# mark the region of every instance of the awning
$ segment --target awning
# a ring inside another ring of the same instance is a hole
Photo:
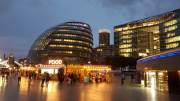
[[[64,67],[38,67],[35,69],[57,69],[62,68]]]

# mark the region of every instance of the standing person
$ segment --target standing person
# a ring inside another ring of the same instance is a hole
[[[22,76],[21,72],[18,72],[18,85],[20,81],[21,83],[21,74]]]
[[[49,73],[46,73],[46,85],[48,86],[50,78],[50,77]]]
[[[28,71],[26,71],[26,77],[28,77]]]
[[[8,82],[9,71],[6,72],[6,78]]]
[[[98,75],[96,75],[95,78],[96,83],[98,83]]]
[[[46,76],[45,72],[46,73],[45,71],[42,75],[42,80],[41,87],[44,87],[44,83]]]
[[[15,71],[15,78],[17,74],[17,71]]]
[[[74,83],[75,84],[74,80],[75,82],[74,78],[75,80],[73,73],[71,75],[71,86],[73,81]]]
[[[72,83],[71,82],[71,74],[69,72],[68,79],[68,84]]]
[[[135,75],[131,74],[131,81],[130,86],[131,84],[135,85],[135,81],[134,76]]]
[[[2,82],[4,80],[5,76],[5,72],[3,70],[2,72]]]
[[[122,81],[126,78],[125,77],[123,72],[121,75],[121,85],[125,84],[124,83],[124,81]]]

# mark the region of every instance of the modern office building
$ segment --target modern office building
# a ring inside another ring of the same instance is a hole
[[[92,53],[90,59],[91,64],[94,64],[92,65],[96,64],[96,65],[101,63],[99,63],[100,57],[100,52],[97,51],[97,48],[93,48],[92,51]]]
[[[179,9],[172,11],[158,15],[139,20],[124,24],[120,25],[114,27],[114,42],[115,52],[115,56],[135,57],[143,57],[157,53],[161,51],[168,50],[173,48],[180,47],[179,42],[180,44],[180,9]]]
[[[100,29],[99,32],[99,46],[106,46],[110,45],[110,30],[108,29]]]
[[[61,24],[60,24],[50,28],[40,35],[35,41],[31,47],[26,60],[27,64],[47,64],[45,63],[49,61],[47,60],[65,60],[70,64],[84,64],[88,62],[89,61],[93,43],[93,37],[90,25],[80,22],[66,22]]]
[[[109,45],[107,46],[100,46],[95,48],[97,52],[99,55],[99,60],[100,64],[105,62],[106,57],[109,57],[107,56],[112,57],[114,56],[114,45]]]

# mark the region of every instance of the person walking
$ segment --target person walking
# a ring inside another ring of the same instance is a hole
[[[134,87],[135,83],[134,74],[131,74],[131,81],[130,86],[132,83]]]
[[[125,77],[123,72],[121,75],[121,85],[125,84],[124,83],[123,79],[124,81],[125,79]]]
[[[49,73],[46,73],[46,85],[48,86],[50,78],[50,77]]]
[[[46,73],[45,71],[42,75],[42,80],[41,87],[44,87],[44,83],[46,76],[45,72]]]
[[[20,81],[21,83],[21,79],[22,73],[21,72],[18,72],[18,85]]]
[[[33,73],[29,72],[29,83],[31,80],[32,74]]]

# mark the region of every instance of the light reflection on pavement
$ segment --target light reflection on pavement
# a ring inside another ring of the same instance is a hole
[[[131,86],[128,84],[121,86],[120,83],[120,77],[115,77],[115,78],[112,83],[103,82],[101,83],[95,84],[97,83],[91,83],[87,84],[81,83],[71,86],[66,83],[60,83],[57,81],[50,81],[48,86],[47,87],[45,82],[45,87],[41,87],[41,80],[31,80],[30,83],[26,77],[22,77],[22,81],[19,85],[17,81],[17,77],[13,76],[11,78],[10,76],[8,82],[4,82],[0,76],[0,101],[179,101],[180,97],[179,95],[169,94],[168,92],[164,92],[153,90],[149,88],[144,88],[136,86]]]

